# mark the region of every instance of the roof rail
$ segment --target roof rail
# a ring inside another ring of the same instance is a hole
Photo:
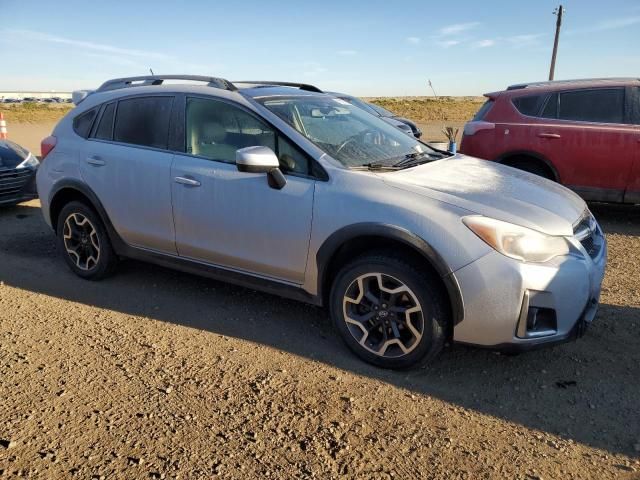
[[[205,76],[189,75],[153,75],[149,76],[143,76],[119,78],[106,81],[95,92],[100,92],[138,86],[161,85],[166,80],[182,80],[206,82],[208,86],[233,91],[237,90],[234,84],[227,80],[222,78]]]
[[[295,87],[302,90],[319,93],[324,93],[322,90],[315,86],[310,84],[292,82],[272,81],[236,81],[233,83],[240,84],[247,84],[259,86],[282,86]]]
[[[602,82],[609,81],[614,82],[635,81],[639,81],[639,78],[629,77],[613,77],[609,78],[605,77],[603,78],[594,78],[572,79],[562,80],[544,81],[524,83],[511,85],[507,87],[507,90],[512,90],[523,89],[531,87],[539,87],[558,84],[583,83],[594,82]]]

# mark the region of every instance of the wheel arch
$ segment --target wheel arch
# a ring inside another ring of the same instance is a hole
[[[529,158],[535,161],[541,162],[552,173],[554,181],[561,183],[561,179],[558,171],[554,164],[545,156],[533,151],[527,150],[517,150],[511,151],[502,154],[495,159],[496,163],[507,164],[511,159],[520,158]]]
[[[355,256],[371,251],[386,248],[399,250],[432,271],[440,280],[447,295],[451,311],[453,325],[460,323],[464,316],[463,300],[458,283],[450,268],[438,252],[425,240],[405,229],[393,225],[373,223],[360,223],[342,228],[328,237],[318,251],[316,257],[318,276],[318,298],[326,305],[332,282],[342,265]]]
[[[69,179],[59,183],[51,193],[49,199],[49,214],[53,230],[57,235],[57,229],[58,217],[65,205],[72,201],[80,201],[86,204],[95,210],[106,228],[109,239],[116,252],[123,250],[125,244],[115,230],[105,209],[95,193],[85,184],[76,180]]]

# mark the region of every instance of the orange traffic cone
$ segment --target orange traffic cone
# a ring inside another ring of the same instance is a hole
[[[0,139],[7,139],[7,129],[6,122],[4,119],[4,117],[2,112],[0,112]]]

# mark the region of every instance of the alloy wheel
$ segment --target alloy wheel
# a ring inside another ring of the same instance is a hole
[[[351,334],[362,347],[378,356],[392,358],[407,355],[417,347],[424,333],[424,318],[422,308],[416,296],[408,286],[395,277],[381,273],[368,273],[358,277],[350,283],[343,298],[343,309],[344,319]]]
[[[79,213],[72,213],[66,219],[64,225],[63,234],[64,246],[68,254],[78,268],[84,271],[87,271],[93,268],[98,264],[100,257],[100,244],[97,231],[95,227],[87,217]]]

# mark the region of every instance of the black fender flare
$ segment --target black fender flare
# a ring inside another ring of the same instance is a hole
[[[555,182],[562,183],[557,169],[553,163],[549,159],[542,155],[536,152],[527,150],[516,150],[504,153],[497,157],[494,161],[498,163],[503,164],[508,158],[512,157],[521,156],[525,156],[530,157],[542,162],[550,169],[554,176]]]
[[[63,190],[75,190],[87,198],[100,217],[106,229],[113,248],[118,253],[125,251],[128,245],[122,239],[116,231],[105,209],[95,193],[91,189],[87,184],[75,179],[66,179],[57,183],[49,196],[49,214],[52,221],[52,226],[55,233],[57,226],[53,224],[53,219],[51,216],[51,210],[55,197]]]
[[[460,323],[464,317],[463,300],[459,285],[451,269],[441,256],[430,244],[420,237],[403,228],[389,224],[364,222],[343,227],[332,234],[323,242],[316,255],[318,278],[318,298],[324,298],[324,288],[328,267],[333,256],[345,242],[361,237],[374,236],[397,241],[404,244],[419,253],[435,270],[443,281],[449,297],[454,325]]]

